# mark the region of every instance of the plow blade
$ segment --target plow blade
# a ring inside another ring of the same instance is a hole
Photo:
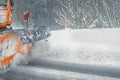
[[[6,33],[12,33],[10,32],[17,34],[21,40],[23,44],[34,43],[37,41],[39,41],[47,38],[51,36],[51,34],[49,28],[44,26],[40,26],[42,27],[37,27],[33,29],[35,30],[31,30],[19,29],[13,29],[15,30],[11,29],[7,29],[2,32],[3,34]]]
[[[50,30],[46,27],[42,26],[43,27],[39,27],[33,30],[26,30],[28,31],[24,30],[20,29],[21,30],[15,30],[15,31],[19,36],[23,44],[33,43],[37,41],[45,39],[51,36]]]

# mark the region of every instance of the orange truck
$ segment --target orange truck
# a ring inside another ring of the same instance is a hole
[[[14,3],[13,0],[0,0],[0,67],[1,71],[3,68],[4,70],[8,69],[11,65],[13,61],[16,54],[19,54],[24,55],[26,53],[30,53],[31,47],[31,45],[37,41],[45,39],[49,37],[50,36],[51,36],[49,29],[44,26],[39,27],[35,27],[34,30],[27,30],[21,29],[15,30],[10,28],[10,29],[6,27],[12,26],[11,25],[13,22],[11,17],[12,15],[12,10],[11,6],[12,7]]]
[[[0,0],[4,2],[3,6],[2,4],[0,4],[1,6],[0,8],[1,10],[0,10],[0,15],[2,16],[0,17],[0,28],[6,28],[6,26],[12,24],[12,19],[11,19],[12,10],[11,10],[11,3],[10,0],[8,0],[8,3],[6,4],[5,3],[4,0]],[[2,2],[1,2],[2,3]]]

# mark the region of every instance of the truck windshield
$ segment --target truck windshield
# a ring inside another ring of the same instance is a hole
[[[0,0],[0,6],[7,6],[7,0]]]

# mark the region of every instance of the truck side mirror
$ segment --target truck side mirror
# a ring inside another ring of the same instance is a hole
[[[10,0],[10,3],[13,8],[14,5],[14,1],[12,0]]]

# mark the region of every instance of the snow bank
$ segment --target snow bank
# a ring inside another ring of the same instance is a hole
[[[32,50],[32,52],[33,58],[46,59],[50,60],[61,61],[73,63],[93,64],[100,65],[107,65],[116,66],[120,66],[119,61],[120,63],[120,29],[114,28],[110,29],[79,29],[71,30],[73,29],[66,30],[62,30],[52,31],[52,36],[48,39],[47,43],[46,41],[40,41],[35,44]]]

